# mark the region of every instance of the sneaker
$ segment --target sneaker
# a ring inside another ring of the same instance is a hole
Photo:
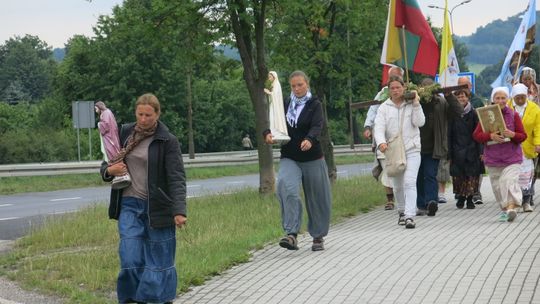
[[[416,228],[415,227],[415,223],[413,219],[409,218],[408,217],[405,221],[405,228],[410,229]]]
[[[428,204],[428,210],[427,215],[430,216],[435,216],[435,215],[438,210],[438,203],[435,201],[430,201]]]
[[[385,206],[385,210],[394,210],[394,202],[390,201],[388,202],[387,202]]]
[[[501,211],[499,218],[499,222],[507,222],[508,220],[508,215],[504,210],[502,213]]]
[[[406,223],[405,215],[404,213],[400,213],[399,216],[398,221],[398,225],[405,225]]]
[[[516,219],[517,213],[514,209],[508,209],[507,214],[508,214],[508,218],[507,221],[510,222],[514,221],[515,217]]]
[[[445,196],[443,195],[439,195],[438,199],[438,203],[440,204],[447,203],[447,200]]]
[[[314,238],[313,241],[312,247],[312,251],[320,251],[324,250],[324,240],[321,236],[321,238]]]
[[[476,204],[483,204],[483,201],[481,195],[474,195],[472,199],[473,203]]]
[[[522,205],[523,211],[524,212],[532,212],[533,210],[529,203],[525,203]]]
[[[279,244],[280,246],[289,250],[298,250],[297,240],[295,236],[293,235],[288,235],[280,240]]]
[[[416,215],[419,216],[423,216],[427,214],[427,210],[425,209],[417,209]]]

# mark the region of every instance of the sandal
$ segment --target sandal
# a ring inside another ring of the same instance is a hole
[[[297,243],[296,237],[293,235],[288,235],[280,240],[279,243],[280,246],[289,250],[297,250],[299,249]]]
[[[387,202],[385,206],[385,210],[394,210],[394,203],[392,202]]]

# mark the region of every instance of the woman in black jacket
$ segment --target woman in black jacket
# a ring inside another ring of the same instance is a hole
[[[470,102],[470,91],[462,90],[454,93],[460,104],[465,108],[462,116],[453,120],[449,126],[449,157],[451,162],[450,169],[450,174],[453,180],[453,191],[457,198],[456,208],[462,209],[466,204],[466,209],[474,209],[475,205],[472,199],[474,194],[479,192],[479,184],[480,176],[484,171],[484,166],[481,157],[483,151],[482,146],[474,140],[472,135],[478,123],[478,117]]]
[[[322,105],[316,97],[312,96],[309,90],[309,81],[307,75],[301,71],[295,71],[290,75],[289,80],[291,88],[290,100],[285,105],[287,130],[290,137],[290,141],[281,146],[281,157],[277,185],[277,193],[282,212],[282,226],[287,235],[279,241],[279,245],[290,250],[298,250],[297,238],[302,222],[302,202],[300,196],[300,184],[303,188],[308,216],[308,231],[313,238],[312,251],[324,250],[324,238],[328,232],[329,228],[331,205],[331,193],[327,167],[319,140],[323,124]],[[266,130],[263,134],[266,144],[275,144],[270,130]]]
[[[177,276],[175,265],[175,251],[176,247],[175,226],[182,227],[186,222],[186,192],[185,175],[179,143],[177,139],[159,119],[160,113],[160,105],[157,97],[151,94],[143,94],[136,102],[136,123],[123,125],[120,132],[120,139],[123,148],[118,157],[102,165],[101,174],[104,181],[110,181],[116,176],[123,176],[129,171],[132,182],[126,189],[112,189],[109,210],[109,217],[118,220],[118,228],[120,237],[119,252],[121,268],[117,283],[117,295],[120,303],[171,303],[176,296]]]

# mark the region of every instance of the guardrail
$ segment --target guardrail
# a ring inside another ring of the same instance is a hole
[[[41,163],[0,165],[0,177],[21,176],[57,175],[70,174],[94,173],[98,172],[101,165],[101,161],[83,161],[81,162]],[[195,167],[228,166],[254,163],[258,163],[258,154],[256,149],[249,151],[239,151],[221,152],[201,153],[195,154],[195,159],[189,159],[189,154],[183,154],[183,160],[186,168]],[[352,150],[349,145],[342,145],[334,146],[334,155],[361,155],[371,153],[371,144],[357,144]],[[273,155],[274,159],[279,159],[279,149],[273,149]]]

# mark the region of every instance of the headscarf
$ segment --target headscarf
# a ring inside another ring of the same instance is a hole
[[[508,99],[509,95],[510,96],[508,87],[497,87],[492,90],[490,101],[492,103],[494,102],[493,99],[496,93],[501,92],[505,93]]]
[[[511,94],[512,98],[513,98],[518,95],[526,95],[528,94],[528,90],[527,86],[521,83],[518,83],[512,87],[512,91]]]
[[[529,67],[524,67],[522,70],[521,74],[521,78],[523,78],[525,76],[530,76],[535,84],[536,82],[536,74],[535,70]]]
[[[296,127],[297,112],[297,108],[300,106],[304,105],[311,99],[312,95],[310,91],[308,90],[305,96],[301,97],[299,97],[295,96],[293,92],[291,92],[290,99],[290,101],[288,109],[286,116],[288,122],[290,126]]]

